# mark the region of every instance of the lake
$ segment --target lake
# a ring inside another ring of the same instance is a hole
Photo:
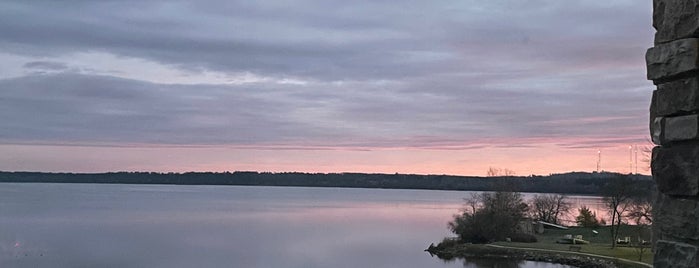
[[[431,243],[451,235],[445,225],[459,209],[468,192],[447,191],[282,187],[228,186],[121,185],[90,184],[0,183],[0,267],[505,267],[561,268],[567,266],[543,263],[476,260],[445,262],[422,251]],[[593,205],[600,202],[597,197],[575,197],[572,201]]]

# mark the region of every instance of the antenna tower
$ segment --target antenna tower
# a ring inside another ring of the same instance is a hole
[[[635,156],[634,154],[635,168],[635,174],[638,174],[638,149],[637,145],[634,145],[634,150]]]
[[[629,174],[633,174],[633,146],[631,145],[629,145]]]

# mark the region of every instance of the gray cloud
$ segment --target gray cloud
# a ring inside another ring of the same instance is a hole
[[[629,135],[629,130],[639,130],[646,125],[634,119],[643,114],[643,98],[629,99],[624,97],[625,92],[604,95],[611,100],[602,101],[595,94],[579,94],[567,99],[564,94],[541,93],[534,90],[520,92],[485,88],[473,88],[467,91],[449,88],[430,91],[411,89],[400,91],[401,87],[420,87],[419,82],[396,85],[387,88],[362,83],[340,86],[323,83],[308,85],[281,85],[265,83],[232,86],[176,85],[156,84],[112,77],[64,73],[55,75],[36,75],[19,78],[0,80],[0,118],[6,127],[0,130],[0,138],[6,142],[99,143],[199,145],[216,144],[264,146],[268,145],[285,146],[292,145],[370,147],[429,147],[470,146],[487,138],[508,139],[516,143],[521,138],[599,137],[604,139]]]
[[[66,70],[69,68],[66,64],[58,62],[42,61],[32,61],[34,62],[29,62],[23,65],[24,68],[31,69],[45,70],[52,71],[61,71]]]
[[[392,1],[343,2],[305,1],[262,3],[222,1],[99,1],[44,2],[8,1],[0,2],[0,49],[13,54],[41,59],[83,52],[99,52],[145,59],[187,70],[229,72],[249,72],[261,76],[294,77],[310,82],[305,85],[286,85],[267,81],[238,85],[188,85],[162,84],[74,72],[65,63],[40,60],[25,63],[24,69],[61,71],[51,75],[28,74],[23,77],[0,80],[0,121],[7,125],[0,130],[2,142],[195,144],[422,147],[482,146],[478,143],[518,139],[547,139],[585,137],[604,142],[618,138],[643,140],[651,85],[644,80],[643,52],[651,43],[650,6],[628,1],[601,3],[594,1],[469,1],[435,3],[420,1],[402,2],[399,8]]]
[[[247,71],[302,76],[325,80],[405,78],[437,72],[501,71],[528,69],[548,65],[551,70],[594,64],[600,65],[642,62],[643,43],[650,45],[651,27],[639,23],[638,18],[649,18],[649,7],[640,6],[633,2],[601,5],[594,2],[578,3],[563,3],[559,1],[531,1],[514,10],[516,4],[503,2],[465,1],[437,5],[423,2],[406,2],[398,9],[393,2],[320,3],[313,1],[302,1],[292,4],[250,4],[225,1],[189,2],[168,1],[128,2],[85,2],[70,3],[3,2],[0,14],[5,19],[0,28],[0,47],[8,51],[38,55],[93,50],[149,59],[186,68],[203,68],[228,71]]]
[[[33,76],[6,80],[0,83],[2,108],[6,111],[0,116],[7,127],[0,133],[0,137],[10,140],[32,140],[56,142],[112,142],[135,143],[202,144],[265,142],[273,137],[275,142],[280,138],[272,133],[282,132],[286,135],[302,135],[303,126],[296,128],[282,121],[284,108],[271,100],[260,99],[254,95],[240,94],[246,88],[191,87],[153,84],[110,77],[63,74],[59,75]]]

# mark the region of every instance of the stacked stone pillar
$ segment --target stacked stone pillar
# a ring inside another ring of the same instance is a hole
[[[699,267],[699,0],[653,0],[653,27],[657,30],[653,47],[646,52],[647,76],[657,87],[653,94],[650,110],[650,128],[652,140],[657,146],[653,149],[651,167],[653,176],[660,192],[654,206],[654,220],[653,224],[655,245],[654,267]]]

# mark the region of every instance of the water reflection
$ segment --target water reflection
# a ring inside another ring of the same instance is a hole
[[[450,235],[445,225],[459,209],[467,192],[402,190],[316,188],[189,186],[141,185],[38,184],[0,183],[0,267],[305,267],[462,267],[460,262],[444,262],[423,252],[429,243]]]
[[[518,268],[523,267],[524,261],[513,260],[491,259],[463,259],[463,267],[468,268],[483,268],[487,267],[494,268]]]
[[[485,258],[481,259],[473,258],[466,259],[462,258],[456,258],[445,262],[462,263],[464,268],[574,268],[571,266],[551,263],[520,260],[503,259]]]

